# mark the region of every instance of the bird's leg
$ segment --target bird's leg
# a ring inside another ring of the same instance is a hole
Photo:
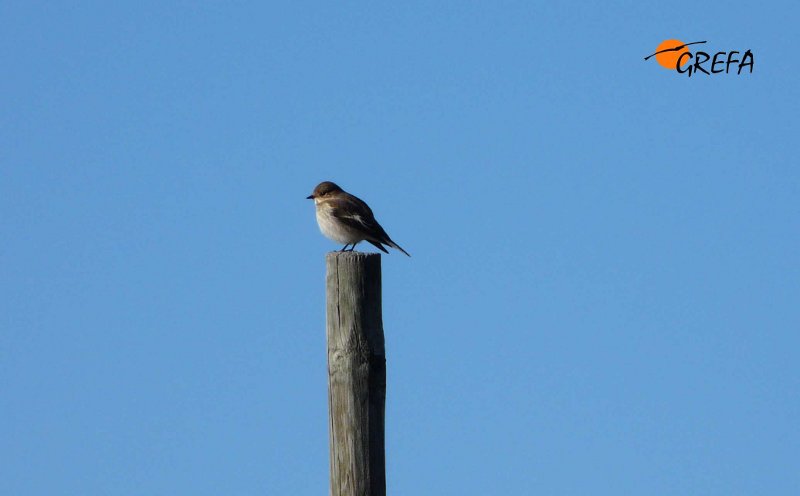
[[[347,247],[351,244],[349,243],[345,245],[340,251],[340,252],[344,252],[347,251]]]
[[[358,242],[354,243],[352,243],[352,246],[349,251],[351,252],[354,251],[355,248]]]

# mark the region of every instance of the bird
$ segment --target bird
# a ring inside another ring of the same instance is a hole
[[[324,181],[317,185],[308,199],[313,199],[316,207],[316,218],[321,232],[328,238],[339,243],[346,243],[340,251],[353,251],[358,243],[365,240],[385,253],[389,253],[384,245],[397,249],[409,257],[411,255],[391,239],[375,218],[371,209],[364,201],[345,191],[335,183],[328,181]]]

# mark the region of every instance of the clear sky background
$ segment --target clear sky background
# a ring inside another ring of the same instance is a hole
[[[0,408],[0,495],[327,495],[328,455],[324,298],[324,253],[340,248],[320,235],[308,195],[318,182],[331,179],[368,202],[390,235],[413,255],[383,255],[384,322],[388,361],[387,474],[390,495],[601,494],[795,495],[800,493],[800,233],[798,8],[796,2],[609,2],[577,4],[518,2],[283,2],[5,2],[0,3]],[[682,77],[644,59],[666,38],[707,41],[707,51],[753,50],[754,74]]]

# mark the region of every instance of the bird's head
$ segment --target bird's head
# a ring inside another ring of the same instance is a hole
[[[343,191],[339,186],[332,182],[328,181],[324,181],[316,186],[313,191],[311,195],[306,198],[309,199],[314,199],[315,201],[326,198],[333,194]]]

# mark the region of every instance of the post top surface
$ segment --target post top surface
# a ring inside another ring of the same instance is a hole
[[[372,252],[359,252],[355,251],[351,252],[332,251],[334,252],[328,252],[326,256],[328,258],[335,258],[352,260],[355,259],[364,259],[374,257],[380,258],[381,254]]]

